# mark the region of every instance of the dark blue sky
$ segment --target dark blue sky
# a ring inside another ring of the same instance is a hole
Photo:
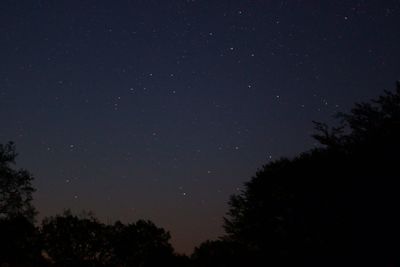
[[[15,140],[19,154],[18,166],[28,168],[35,176],[35,204],[40,213],[39,218],[60,213],[65,207],[76,211],[91,210],[104,221],[148,219],[171,231],[173,244],[179,252],[189,252],[202,241],[222,235],[222,218],[227,210],[228,196],[237,192],[262,164],[282,156],[292,156],[314,146],[312,120],[331,122],[332,115],[340,111],[347,111],[354,102],[367,100],[378,95],[385,89],[391,90],[400,76],[400,1],[309,1],[291,0],[283,1],[171,0],[111,1],[1,0],[0,5],[0,116],[2,123],[0,143]]]

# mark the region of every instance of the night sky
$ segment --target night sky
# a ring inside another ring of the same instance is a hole
[[[34,174],[36,191],[33,202],[40,213],[38,219],[59,213],[68,207],[74,211],[89,210],[104,222],[129,222],[148,218],[171,232],[173,245],[178,252],[190,253],[194,247],[207,239],[214,239],[223,234],[222,224],[230,195],[239,192],[243,184],[265,163],[283,156],[291,156],[314,147],[312,120],[333,122],[332,115],[340,111],[348,111],[354,102],[366,101],[381,94],[384,89],[392,90],[400,75],[400,1],[371,1],[231,0],[124,0],[112,1],[0,0],[0,143],[15,141],[19,154],[17,166],[26,168]]]

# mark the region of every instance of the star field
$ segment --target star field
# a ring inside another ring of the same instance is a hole
[[[395,81],[399,79],[400,1],[223,1],[191,0],[161,1],[149,0],[93,1],[17,1],[5,0],[0,2],[0,118],[3,124],[0,134],[0,143],[15,140],[19,152],[18,165],[27,168],[35,175],[35,202],[40,218],[60,213],[66,207],[75,211],[90,210],[104,221],[150,219],[171,232],[173,243],[177,251],[188,253],[201,242],[222,235],[222,218],[227,210],[228,197],[239,190],[262,164],[283,156],[292,156],[314,146],[312,120],[330,122],[334,113],[348,110],[355,101],[359,102],[377,96],[384,89],[392,89]]]

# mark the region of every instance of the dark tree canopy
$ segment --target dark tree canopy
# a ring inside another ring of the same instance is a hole
[[[398,84],[395,93],[386,92],[376,100],[366,103],[356,104],[349,114],[338,114],[341,121],[339,127],[330,128],[323,123],[315,123],[318,133],[313,136],[323,145],[292,159],[285,158],[269,163],[262,167],[250,181],[246,183],[244,191],[240,194],[231,197],[229,210],[224,226],[229,239],[244,245],[254,253],[254,264],[259,261],[263,266],[268,263],[277,266],[303,265],[312,266],[350,266],[366,264],[385,266],[398,263],[399,247],[398,241],[400,237],[399,228],[400,223],[398,203],[400,204],[399,183],[400,121],[400,85]]]
[[[158,227],[150,221],[139,220],[135,223],[125,225],[120,222],[115,223],[113,227],[113,234],[111,240],[115,255],[117,261],[124,266],[159,266],[161,265],[168,266],[172,263],[173,257],[173,248],[169,242],[170,238],[170,234],[163,229]]]
[[[35,191],[31,184],[33,177],[28,171],[14,168],[16,155],[15,144],[11,143],[4,145],[0,144],[0,265],[4,263],[13,266],[31,266],[40,262],[40,248],[38,240],[38,233],[37,228],[33,225],[34,217],[36,213],[32,203],[32,193]]]
[[[221,240],[210,241],[210,240],[204,242],[198,247],[196,247],[191,257],[192,262],[193,266],[198,267],[236,267],[247,266],[248,262],[247,257],[249,256],[247,252],[245,247],[241,246],[239,243],[221,239]]]
[[[74,215],[68,210],[61,215],[45,219],[42,224],[41,233],[44,251],[52,262],[57,266],[65,267],[86,266],[137,266],[150,267],[163,265],[164,266],[171,266],[177,259],[169,242],[170,236],[164,229],[157,227],[153,222],[140,220],[135,223],[125,225],[119,221],[113,225],[106,225],[99,222],[96,218],[91,215],[81,217]]]
[[[34,220],[35,210],[32,204],[32,193],[35,191],[31,184],[33,177],[27,170],[21,169],[15,169],[15,159],[17,155],[14,144],[11,142],[5,145],[0,144],[0,218],[13,218],[22,216],[30,220]]]
[[[29,220],[24,217],[13,217],[15,218],[3,219],[0,220],[0,266],[6,263],[10,266],[44,266],[41,256],[41,250],[38,231],[36,227]]]
[[[170,236],[168,232],[149,221],[140,220],[135,223],[125,225],[119,222],[113,225],[106,225],[100,222],[92,215],[88,214],[80,216],[74,215],[68,210],[62,214],[44,219],[40,228],[35,227],[33,223],[35,214],[35,210],[32,204],[32,195],[35,190],[31,184],[33,177],[28,171],[14,168],[16,155],[14,143],[0,145],[0,265],[15,266],[23,266],[46,265],[63,267],[102,266],[140,266],[145,267],[162,266],[181,266],[187,263],[187,258],[175,255],[172,247],[169,242]]]
[[[84,266],[97,265],[102,262],[109,252],[107,250],[103,233],[104,229],[103,225],[92,216],[88,216],[83,218],[73,215],[69,211],[65,211],[63,214],[53,217],[47,218],[43,221],[41,229],[41,234],[44,251],[57,266],[67,267],[72,266]]]

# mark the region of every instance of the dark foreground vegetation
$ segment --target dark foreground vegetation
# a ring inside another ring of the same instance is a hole
[[[338,114],[339,126],[331,127],[321,123],[315,123],[317,132],[313,137],[322,145],[291,159],[285,158],[265,164],[246,184],[242,193],[231,197],[229,210],[224,223],[226,234],[218,240],[203,242],[190,257],[175,254],[169,242],[169,233],[148,221],[140,221],[126,225],[118,222],[113,225],[103,224],[91,215],[77,216],[67,211],[60,215],[46,219],[38,226],[34,226],[35,210],[31,204],[33,189],[31,185],[32,177],[27,171],[14,169],[15,149],[12,143],[0,146],[0,262],[1,266],[133,266],[323,266],[400,266],[400,218],[399,214],[400,142],[400,83],[394,93],[386,92],[377,99],[367,103],[356,104],[349,114]]]

